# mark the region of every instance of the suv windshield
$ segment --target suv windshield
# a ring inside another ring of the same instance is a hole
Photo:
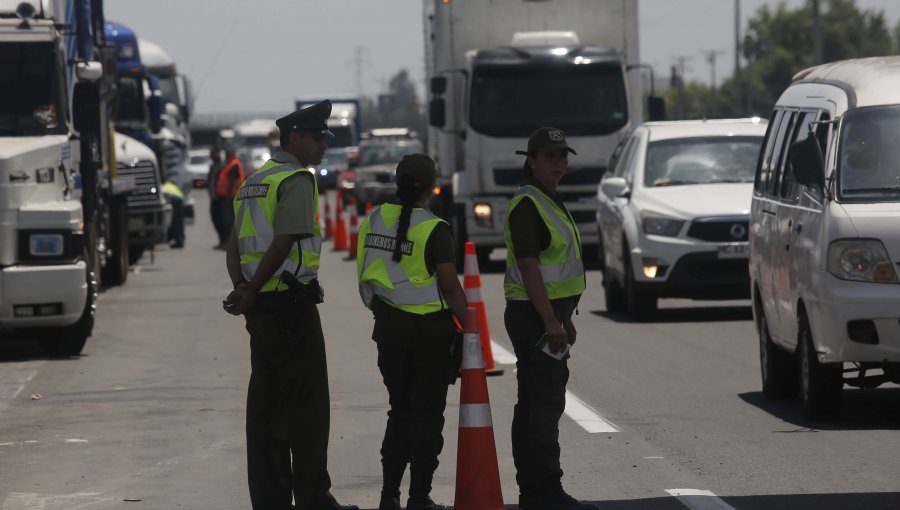
[[[510,67],[488,66],[474,69],[470,99],[470,125],[476,131],[486,135],[500,137],[528,137],[536,127],[548,125],[562,129],[570,136],[602,135],[613,133],[625,125],[628,119],[626,96],[621,68],[614,65],[556,65],[543,67],[523,66]]]
[[[0,136],[37,136],[49,134],[62,134],[66,132],[66,122],[67,110],[65,99],[64,71],[54,43],[0,43],[0,126]]]
[[[870,202],[890,200],[900,200],[900,145],[895,141],[900,140],[900,106],[883,106],[864,108],[846,113],[842,122],[839,154],[838,159],[839,195],[842,200]]]
[[[755,169],[763,137],[753,136],[718,136],[716,137],[688,138],[655,141],[648,144],[647,160],[645,166],[644,181],[645,187],[652,187],[696,184],[753,182],[755,177]]]
[[[418,142],[404,142],[391,144],[384,143],[365,145],[361,146],[359,152],[359,165],[363,166],[383,164],[398,164],[404,155],[422,152],[422,145]]]

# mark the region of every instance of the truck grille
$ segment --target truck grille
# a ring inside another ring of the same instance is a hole
[[[160,203],[159,198],[160,186],[161,186],[156,168],[151,161],[146,160],[142,160],[132,165],[120,161],[118,165],[118,176],[135,180],[135,188],[127,198],[127,204],[129,209],[133,211],[145,208],[158,208]]]
[[[746,242],[749,238],[749,218],[745,216],[740,217],[718,218],[701,218],[693,221],[687,235],[693,238],[710,242]]]
[[[594,185],[598,184],[606,170],[606,167],[569,167],[566,174],[560,182],[560,186],[571,186]],[[494,181],[496,185],[503,186],[518,186],[525,178],[522,166],[514,168],[494,168]]]

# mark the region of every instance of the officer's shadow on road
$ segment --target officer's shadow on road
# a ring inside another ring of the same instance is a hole
[[[76,359],[87,355],[86,353],[79,356],[70,357],[64,356],[50,356],[42,350],[39,342],[33,338],[16,334],[12,335],[5,334],[0,340],[0,370],[2,370],[3,363],[9,363],[31,361],[45,360],[54,361]]]
[[[752,307],[748,306],[683,307],[671,308],[660,308],[649,318],[639,321],[627,313],[613,313],[606,310],[591,310],[592,314],[620,323],[692,323],[748,321],[752,320]]]
[[[735,496],[719,496],[730,507],[743,510],[832,510],[855,509],[878,510],[894,510],[900,507],[900,493],[894,492],[881,492],[883,493],[801,494]],[[686,506],[681,504],[674,496],[622,500],[602,500],[590,501],[600,510],[685,510]],[[690,508],[724,508],[699,496],[692,502]],[[519,510],[518,506],[506,505],[506,510]]]
[[[841,417],[833,420],[819,421],[810,421],[804,417],[796,399],[777,401],[770,400],[760,391],[739,394],[738,397],[747,403],[784,421],[788,426],[772,432],[785,434],[804,433],[815,433],[822,430],[900,430],[900,388],[893,386],[866,390],[844,388]],[[892,508],[900,508],[899,504]],[[869,508],[863,506],[854,508]]]

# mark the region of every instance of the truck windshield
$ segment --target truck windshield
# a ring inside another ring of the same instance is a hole
[[[328,138],[327,143],[329,148],[341,148],[355,145],[354,140],[352,127],[348,125],[346,126],[329,126],[329,130],[334,134],[334,137]]]
[[[66,120],[67,112],[65,80],[66,73],[54,43],[0,43],[0,116],[0,136],[37,136],[49,134],[63,134],[67,131]]]
[[[564,130],[570,136],[601,135],[614,133],[627,123],[628,117],[626,96],[621,67],[612,65],[555,65],[551,66],[490,66],[478,67],[474,70],[469,101],[471,127],[479,133],[497,137],[527,137],[539,126],[553,126]]]
[[[840,146],[838,160],[839,196],[842,201],[855,202],[869,202],[900,201],[900,147],[896,142],[900,136],[900,106],[881,106],[858,109],[845,114],[841,125]]]
[[[140,77],[136,76],[120,75],[118,82],[118,114],[116,120],[120,122],[125,121],[143,123],[149,116],[144,98],[143,81]]]
[[[716,136],[712,137],[671,139],[649,142],[644,177],[645,186],[650,187],[722,183],[749,183],[754,181],[756,164],[763,137],[755,136]]]
[[[157,75],[161,97],[163,104],[167,103],[171,103],[179,107],[182,103],[179,97],[178,85],[174,76],[170,76],[164,77]]]

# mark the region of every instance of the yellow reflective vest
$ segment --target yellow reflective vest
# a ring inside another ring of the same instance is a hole
[[[255,273],[265,253],[274,239],[273,223],[278,201],[278,188],[285,179],[300,172],[308,172],[306,168],[269,160],[252,175],[243,182],[234,198],[235,224],[242,273],[245,279],[249,281]],[[300,241],[300,251],[295,245],[290,251],[286,259],[270,280],[263,285],[260,292],[287,290],[287,285],[280,282],[280,274],[285,270],[297,275],[298,280],[305,284],[317,278],[322,244],[321,226],[316,221],[313,236]],[[318,215],[318,184],[314,184],[313,208]]]
[[[436,276],[429,274],[425,258],[425,251],[428,240],[435,227],[445,221],[422,208],[413,208],[406,240],[401,247],[403,255],[399,263],[392,260],[402,206],[391,204],[385,204],[374,209],[368,219],[364,220],[359,230],[357,268],[360,295],[365,305],[371,309],[374,296],[378,296],[388,304],[406,312],[421,315],[432,313],[449,308],[441,294]]]
[[[504,282],[504,291],[507,301],[520,300],[528,300],[522,276],[517,266],[509,225],[509,218],[515,207],[524,200],[532,200],[550,233],[550,245],[538,255],[539,266],[548,298],[552,300],[581,295],[585,289],[585,275],[582,259],[582,249],[580,237],[577,227],[569,214],[557,205],[555,201],[536,187],[525,184],[516,191],[507,209],[505,229],[505,240],[507,248],[506,272]]]

